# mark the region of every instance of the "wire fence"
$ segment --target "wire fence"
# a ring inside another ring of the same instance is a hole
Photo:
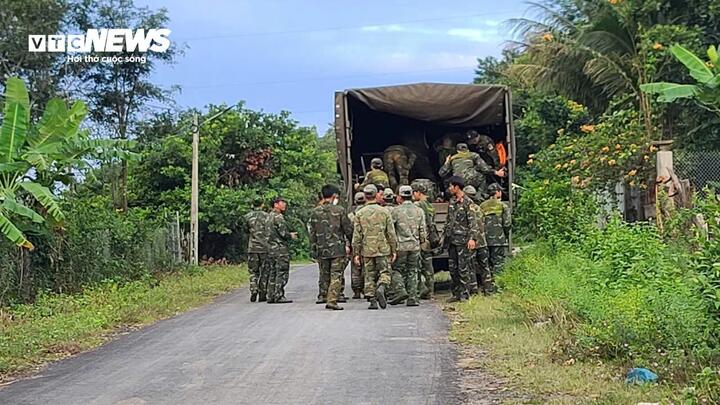
[[[704,189],[708,187],[720,190],[720,151],[675,151],[673,160],[674,170],[677,175],[680,179],[689,179],[692,187],[697,193],[704,194]]]

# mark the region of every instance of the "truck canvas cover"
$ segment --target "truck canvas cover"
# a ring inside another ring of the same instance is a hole
[[[415,84],[370,88],[347,90],[347,96],[358,100],[373,110],[403,116],[414,119],[441,124],[464,127],[474,127],[501,124],[505,124],[505,97],[507,90],[504,86],[490,86],[420,83]]]

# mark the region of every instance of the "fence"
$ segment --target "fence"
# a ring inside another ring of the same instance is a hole
[[[674,171],[680,179],[688,179],[694,191],[700,194],[704,194],[704,189],[708,187],[720,189],[720,151],[680,151],[673,152],[673,159]]]

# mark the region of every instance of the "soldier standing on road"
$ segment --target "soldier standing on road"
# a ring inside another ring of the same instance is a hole
[[[511,227],[511,215],[509,207],[501,200],[502,196],[502,188],[499,184],[493,183],[488,187],[491,197],[480,205],[483,215],[489,254],[489,265],[492,275],[498,274],[501,270],[509,244],[509,234]]]
[[[351,287],[353,291],[353,299],[361,299],[364,289],[363,264],[357,265],[353,259],[351,262]],[[359,192],[354,195],[354,201],[356,205],[353,210],[352,209],[348,215],[351,224],[354,223],[354,219],[357,211],[362,208],[366,201],[365,196],[363,192]]]
[[[376,184],[389,185],[389,178],[387,174],[383,169],[383,164],[382,159],[378,158],[373,158],[371,161],[371,170],[366,173],[363,183],[355,188],[364,187],[370,184]]]
[[[420,183],[413,184],[413,196],[416,206],[422,209],[425,215],[425,220],[428,231],[428,236],[429,248],[425,247],[421,250],[420,267],[418,278],[420,299],[430,299],[434,293],[434,270],[432,260],[432,249],[439,247],[440,238],[435,223],[435,212],[433,206],[428,202],[427,189],[425,185]]]
[[[407,298],[407,306],[418,306],[418,291],[417,284],[421,247],[428,247],[427,228],[425,220],[425,214],[422,209],[414,205],[412,201],[412,188],[408,185],[404,185],[399,188],[400,205],[393,209],[392,216],[398,241],[398,252],[395,266],[403,278],[404,283],[399,284],[400,291],[396,291],[396,297],[391,304],[400,304]]]
[[[244,229],[248,237],[247,259],[250,276],[250,301],[255,303],[258,298],[260,302],[266,301],[268,276],[267,272],[268,262],[269,238],[269,223],[270,215],[262,210],[263,202],[260,198],[253,202],[253,209],[244,215]]]
[[[405,185],[409,184],[409,174],[418,156],[409,148],[403,145],[392,145],[385,149],[383,159],[384,163],[384,167],[389,177],[389,187],[396,191],[399,185]]]
[[[326,309],[343,310],[337,303],[342,291],[342,279],[346,264],[346,258],[350,253],[350,246],[352,235],[351,225],[344,208],[333,203],[339,194],[338,188],[331,185],[324,185],[321,191],[323,199],[320,205],[314,208],[311,212],[309,223],[309,232],[311,251],[311,255],[319,264],[319,290],[318,303],[326,303]]]
[[[446,177],[451,174],[463,179],[465,184],[474,186],[479,194],[485,194],[487,181],[485,176],[493,174],[501,178],[505,176],[504,170],[495,170],[482,159],[479,154],[469,151],[467,144],[461,143],[457,145],[457,153],[447,158],[439,173],[441,177]]]
[[[289,240],[297,238],[297,234],[289,231],[288,227],[283,215],[287,207],[286,201],[282,197],[277,197],[272,201],[273,211],[269,214],[271,218],[270,222],[269,255],[269,278],[268,285],[267,302],[273,304],[292,303],[285,296],[285,287],[288,281],[289,275]]]
[[[482,202],[474,187],[470,186],[466,186],[463,190],[468,197],[474,202],[471,207],[478,223],[479,233],[476,245],[475,264],[475,272],[478,284],[482,287],[483,294],[487,295],[493,293],[493,285],[492,274],[489,265],[489,254],[485,232],[484,217],[481,209],[478,204]]]
[[[391,284],[386,295],[388,296],[388,300],[391,305],[395,305],[407,299],[407,294],[405,289],[403,275],[397,267],[398,263],[396,260],[391,266]],[[385,188],[382,192],[382,201],[381,205],[388,210],[392,218],[392,213],[398,206],[397,201],[397,197],[391,188]]]
[[[390,283],[390,265],[396,259],[397,241],[391,217],[388,210],[378,205],[373,198],[377,193],[377,188],[373,185],[367,185],[363,190],[367,201],[365,206],[356,213],[353,228],[352,248],[356,265],[363,265],[365,276],[365,294],[370,301],[369,309],[378,309],[378,302],[384,310],[387,304],[385,292]]]
[[[467,299],[469,295],[477,292],[477,284],[474,265],[474,252],[477,243],[479,231],[476,219],[471,207],[472,202],[462,191],[465,185],[462,178],[454,176],[449,179],[450,184],[448,190],[453,197],[449,206],[448,216],[444,234],[444,244],[449,253],[449,264],[452,283],[453,297],[447,302],[455,302]]]

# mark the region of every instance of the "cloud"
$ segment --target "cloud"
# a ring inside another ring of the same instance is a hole
[[[470,41],[477,42],[481,42],[485,43],[494,42],[498,40],[498,34],[496,30],[483,29],[465,28],[455,28],[449,29],[446,33],[447,35],[462,38]]]
[[[407,32],[408,30],[407,28],[400,25],[394,24],[388,25],[378,25],[364,26],[360,29],[363,31],[372,32]]]
[[[494,20],[485,20],[484,23],[486,26],[493,27],[498,27],[501,23],[500,21]]]

